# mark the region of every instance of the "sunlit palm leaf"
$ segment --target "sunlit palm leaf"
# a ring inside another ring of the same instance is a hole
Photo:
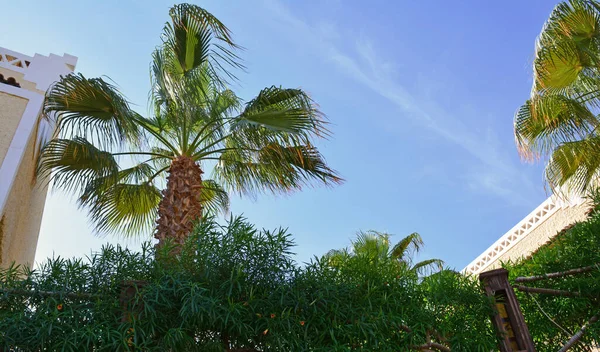
[[[591,137],[580,141],[572,142],[563,144],[554,151],[545,171],[547,181],[550,187],[557,192],[561,192],[560,187],[564,186],[567,191],[573,191],[581,194],[590,189],[597,177],[600,169],[600,137]]]
[[[350,255],[346,249],[342,249],[344,250],[331,250],[324,255],[323,258],[325,260],[326,264],[334,268],[339,268],[345,263],[348,258],[350,258]]]
[[[428,275],[434,272],[443,270],[444,261],[439,259],[430,259],[419,262],[412,266],[411,270],[415,272],[421,276]]]
[[[371,260],[384,260],[388,258],[390,246],[389,235],[375,231],[365,231],[367,232],[360,231],[357,236],[356,240],[352,241],[352,254],[365,257]]]
[[[554,44],[558,41],[568,38],[576,42],[585,42],[591,39],[600,37],[600,18],[597,5],[594,1],[584,0],[574,0],[566,2],[561,2],[555,7],[545,25],[539,38],[538,43],[540,47]]]
[[[127,102],[114,86],[99,78],[86,79],[82,74],[72,74],[62,77],[60,81],[53,85],[47,93],[44,105],[44,115],[55,120],[58,128],[65,137],[81,136],[91,141],[96,141],[105,147],[117,142],[122,142],[126,140],[135,141],[138,137],[138,131],[137,126],[133,118],[136,114],[130,109]]]
[[[417,252],[421,249],[424,244],[422,238],[419,234],[415,232],[405,237],[394,246],[391,252],[392,257],[396,259],[401,260],[407,261],[409,256]]]
[[[550,152],[560,144],[581,139],[600,126],[600,120],[583,104],[573,99],[560,95],[536,95],[517,111],[514,122],[515,136],[521,155],[529,158],[537,154],[546,154]]]
[[[563,2],[556,6],[541,33],[536,46],[536,58],[534,62],[534,84],[537,90],[549,87],[565,87],[574,82],[580,72],[586,67],[598,67],[598,49],[600,42],[600,18],[598,10],[594,8],[594,2],[585,0],[573,0],[568,2]]]

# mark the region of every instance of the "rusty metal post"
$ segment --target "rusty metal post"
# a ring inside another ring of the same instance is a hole
[[[487,295],[494,298],[495,309],[495,313],[492,318],[492,322],[497,331],[500,335],[500,352],[535,352],[535,348],[530,334],[513,289],[508,281],[508,271],[505,269],[497,269],[481,273],[478,278],[483,284]]]

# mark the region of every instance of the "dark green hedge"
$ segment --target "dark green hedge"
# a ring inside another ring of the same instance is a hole
[[[155,261],[152,246],[146,244],[139,254],[120,247],[108,246],[92,258],[66,260],[58,258],[47,261],[38,271],[29,272],[14,268],[0,272],[0,344],[5,350],[26,351],[118,351],[122,350],[167,351],[234,351],[393,351],[425,350],[429,341],[450,347],[454,351],[489,351],[495,348],[495,339],[489,323],[490,304],[482,295],[478,283],[451,271],[445,271],[421,280],[391,260],[381,260],[373,264],[359,256],[349,257],[345,264],[332,269],[324,258],[316,258],[305,266],[298,266],[291,258],[292,240],[285,230],[259,231],[243,219],[237,217],[222,227],[209,219],[199,226],[178,259],[159,254],[160,261]],[[122,283],[129,280],[141,280],[146,282],[130,302],[131,321],[122,322],[123,312],[119,299]]]

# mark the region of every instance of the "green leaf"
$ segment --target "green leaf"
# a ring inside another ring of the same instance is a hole
[[[394,246],[391,253],[393,257],[402,260],[406,260],[408,255],[419,252],[419,250],[423,247],[424,243],[422,238],[419,234],[415,232],[405,237]]]
[[[53,182],[54,186],[62,189],[68,192],[80,192],[84,190],[90,182],[98,178],[108,178],[117,179],[119,170],[118,165],[111,153],[100,150],[83,138],[77,137],[73,139],[54,139],[49,141],[42,149],[38,159],[37,171],[37,175],[43,178],[47,177]]]
[[[202,180],[202,188],[200,194],[200,198],[204,209],[210,214],[216,214],[223,213],[227,214],[229,210],[230,201],[227,192],[222,188],[220,184],[213,180]]]
[[[327,136],[330,132],[326,129],[322,114],[318,109],[312,100],[306,93],[299,89],[284,89],[273,86],[273,87],[263,89],[256,98],[247,103],[246,107],[240,116],[233,129],[238,129],[243,128],[243,124],[259,127],[277,132],[285,132],[304,136],[305,135],[313,134],[317,136]]]
[[[56,83],[47,92],[43,110],[46,117],[55,121],[62,136],[70,138],[77,136],[83,137],[93,142],[97,142],[106,147],[110,146],[117,142],[121,143],[127,140],[135,141],[139,138],[137,126],[135,120],[137,114],[130,109],[126,100],[115,87],[100,78],[87,79],[82,74],[71,74],[63,77]]]
[[[578,141],[565,143],[558,147],[552,154],[545,171],[546,179],[551,188],[559,194],[562,186],[567,191],[573,191],[579,194],[584,194],[593,188],[596,183],[600,166],[600,137],[594,136]]]
[[[94,197],[91,197],[81,202],[81,206],[88,209],[96,231],[100,234],[115,233],[119,233],[126,237],[148,236],[154,228],[159,203],[162,197],[160,190],[151,184],[145,183],[139,184],[117,183],[103,188],[101,193],[96,192]]]
[[[585,137],[600,126],[600,121],[587,106],[574,99],[561,95],[536,95],[525,103],[516,113],[514,125],[517,144],[522,155],[530,157],[535,153],[547,154],[562,143],[575,141]]]
[[[261,191],[269,191],[273,193],[284,193],[300,189],[304,186],[311,185],[315,182],[327,186],[343,182],[342,178],[333,170],[329,168],[316,148],[310,145],[304,146],[285,147],[276,143],[272,143],[256,151],[249,150],[242,147],[238,150],[230,150],[223,153],[219,159],[214,171],[217,180],[227,185],[232,189],[244,194],[251,195]]]
[[[227,27],[211,14],[198,6],[187,4],[179,4],[171,8],[170,13],[172,21],[165,26],[163,34],[163,40],[167,55],[174,57],[171,63],[175,72],[184,75],[204,65],[209,66],[212,73],[223,73],[231,78],[235,76],[224,67],[242,68],[242,66],[235,52],[240,47],[235,44]]]

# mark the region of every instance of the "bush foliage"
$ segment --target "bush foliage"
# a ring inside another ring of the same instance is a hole
[[[592,317],[600,312],[600,267],[587,273],[537,281],[529,283],[514,283],[514,285],[520,285],[566,291],[582,295],[578,297],[564,297],[546,294],[516,292],[527,323],[537,349],[541,352],[557,350]],[[572,269],[600,265],[600,194],[596,192],[592,197],[594,205],[587,220],[575,224],[560,232],[555,239],[541,247],[531,256],[516,263],[505,263],[505,268],[509,270],[511,279],[522,276],[542,275],[547,273],[562,272]],[[580,342],[571,351],[589,351],[591,346],[600,341],[600,323],[590,324]]]
[[[224,226],[209,219],[200,224],[177,258],[167,257],[168,249],[158,254],[151,245],[145,244],[141,253],[118,247],[106,246],[97,254],[85,259],[50,259],[34,271],[13,267],[0,272],[0,343],[5,350],[24,351],[129,351],[388,351],[435,350],[436,344],[458,351],[491,351],[496,341],[489,323],[490,303],[482,294],[477,282],[451,271],[443,271],[421,280],[392,260],[382,259],[374,263],[360,256],[347,257],[342,265],[330,266],[326,257],[316,258],[304,266],[297,265],[292,258],[293,241],[285,230],[259,231],[242,218],[233,218]],[[123,282],[141,280],[127,304],[126,315],[119,299]]]

